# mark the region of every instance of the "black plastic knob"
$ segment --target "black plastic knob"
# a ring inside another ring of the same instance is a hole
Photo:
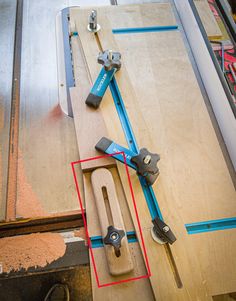
[[[120,251],[122,238],[126,235],[125,234],[124,230],[119,230],[113,227],[114,226],[110,226],[109,225],[107,234],[103,240],[105,245],[111,245],[114,247],[115,255],[118,257],[120,257],[121,253]]]
[[[118,52],[114,52],[110,50],[106,50],[106,51],[100,53],[98,57],[98,63],[103,65],[106,71],[110,71],[111,69],[116,68],[117,70],[117,71],[121,68],[121,64],[120,60],[121,58],[121,54]]]
[[[167,243],[173,244],[176,240],[176,238],[174,234],[171,230],[169,226],[162,221],[162,220],[157,217],[156,218],[152,220],[153,226],[154,224],[153,231],[156,237],[162,241],[162,242]]]
[[[157,162],[161,159],[159,155],[154,153],[150,153],[146,148],[142,148],[137,156],[131,157],[131,161],[136,167],[138,175],[140,175],[146,178],[148,184],[151,185],[154,183],[157,178],[159,174],[159,170],[157,166]]]

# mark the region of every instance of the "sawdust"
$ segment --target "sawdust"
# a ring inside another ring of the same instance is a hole
[[[61,235],[57,233],[34,233],[36,234],[25,235],[13,237],[4,238],[0,239],[0,262],[2,266],[4,272],[8,273],[11,271],[19,271],[21,268],[26,270],[30,267],[44,267],[49,264],[61,257],[65,254],[66,246],[63,239]]]
[[[74,235],[75,237],[79,237],[85,240],[85,245],[87,245],[87,236],[85,230],[85,229],[86,228],[82,227],[76,230],[74,230]]]
[[[59,121],[63,118],[64,118],[65,115],[61,109],[60,105],[58,103],[57,105],[53,107],[53,108],[46,117],[44,121],[45,122],[50,124],[55,125],[55,123]]]
[[[37,217],[48,216],[49,214],[44,209],[42,205],[38,199],[30,184],[28,183],[24,168],[24,163],[22,154],[19,149],[18,156],[18,172],[17,185],[18,189],[17,202],[17,216],[24,217],[24,218],[31,217]]]

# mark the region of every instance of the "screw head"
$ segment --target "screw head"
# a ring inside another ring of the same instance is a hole
[[[112,50],[108,50],[108,60],[111,61],[112,61],[113,57],[113,51]]]
[[[144,159],[143,160],[143,161],[146,165],[150,164],[151,160],[151,155],[146,155]]]
[[[117,241],[119,238],[119,234],[117,232],[113,232],[110,234],[110,238],[114,241]]]
[[[163,229],[163,230],[166,234],[170,229],[168,226],[164,226]]]

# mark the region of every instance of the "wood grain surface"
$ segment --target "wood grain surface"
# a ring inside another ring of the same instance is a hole
[[[102,237],[106,237],[108,233],[108,227],[112,226],[117,229],[126,232],[117,194],[113,177],[109,170],[105,168],[99,168],[92,172],[91,177],[91,181],[100,225],[102,234]],[[128,244],[128,240],[126,235],[122,238],[120,250],[120,255],[116,256],[113,246],[109,245],[104,246],[110,274],[114,276],[130,273],[133,269],[133,264]]]
[[[93,249],[93,255],[98,275],[98,279],[96,279],[95,270],[92,262],[91,253],[90,255],[91,275],[94,300],[123,300],[124,294],[130,300],[146,300],[144,299],[153,300],[153,293],[148,279],[137,280],[126,283],[104,287],[98,287],[98,284],[103,285],[105,284],[142,276],[147,274],[146,268],[139,243],[135,243],[129,244],[129,248],[134,268],[132,272],[126,275],[114,276],[110,275],[104,248],[97,248]],[[90,83],[89,79],[90,73],[86,76],[84,74],[86,67],[80,47],[78,38],[72,38],[73,58],[75,66],[80,66],[76,71],[76,84],[78,81],[78,86],[71,89],[71,94],[72,106],[76,113],[74,116],[75,127],[80,129],[77,133],[77,138],[81,139],[81,130],[94,137],[101,135],[100,138],[107,135],[107,131],[106,127],[96,127],[99,131],[95,131],[91,128],[87,126],[86,120],[93,120],[93,114],[98,114],[93,110],[85,110],[84,108],[87,95],[80,93],[80,86],[83,85],[82,90],[89,91]],[[91,172],[85,171],[79,186],[82,191],[82,201],[86,209],[86,216],[88,229],[88,233],[90,237],[102,235],[101,227],[98,216],[91,180]],[[109,166],[106,161],[103,161],[104,166],[108,166],[113,178],[124,222],[124,226],[127,231],[134,231],[134,226],[130,214],[130,212],[121,182],[120,178],[117,171],[117,167],[114,167],[114,162]],[[94,138],[90,139],[84,138],[84,141],[78,140],[78,149],[87,159],[94,149]],[[93,170],[97,165],[97,169],[101,167],[100,159],[94,161]],[[80,112],[83,112],[84,116],[80,119]],[[82,173],[78,172],[77,175],[78,178]],[[129,195],[130,198],[129,203],[132,200],[131,195]],[[89,133],[88,129],[93,130]],[[139,233],[136,234],[139,238]]]
[[[170,4],[148,4],[139,6],[124,6],[98,9],[99,23],[103,29],[98,33],[103,49],[121,50],[123,66],[116,77],[129,117],[139,145],[161,154],[160,168],[161,174],[159,181],[153,186],[165,220],[171,227],[177,236],[177,242],[171,247],[183,284],[183,289],[177,289],[164,249],[153,242],[150,236],[151,221],[145,200],[136,175],[131,172],[132,183],[138,201],[138,209],[142,214],[141,224],[143,228],[152,270],[151,282],[157,300],[211,300],[211,296],[234,290],[236,275],[234,270],[235,262],[235,229],[191,236],[187,234],[184,223],[236,216],[235,204],[236,196],[234,187],[216,136],[183,42],[179,31],[125,35],[112,35],[111,28],[144,26],[151,25],[174,25],[175,21]],[[71,14],[76,23],[91,76],[94,82],[99,70],[96,60],[98,49],[95,38],[86,30],[87,18],[89,11],[74,9]],[[107,92],[100,107],[111,139],[125,145],[122,130],[116,117],[116,113],[110,93]],[[118,169],[126,195],[128,185],[125,181],[123,165],[118,164]],[[223,239],[225,244],[219,243]]]

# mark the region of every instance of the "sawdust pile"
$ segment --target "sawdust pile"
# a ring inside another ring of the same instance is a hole
[[[21,152],[19,149],[18,154],[18,176],[17,181],[18,181],[17,185],[18,189],[17,208],[17,216],[26,218],[31,217],[37,217],[48,216],[48,213],[45,211],[32,188],[30,184],[28,183],[24,168],[24,166],[23,157]]]
[[[87,236],[85,230],[84,226],[83,228],[82,226],[81,228],[74,231],[74,235],[75,237],[79,237],[85,240],[85,245],[87,245]]]
[[[61,235],[57,233],[34,233],[36,234],[25,235],[13,237],[9,237],[0,239],[0,263],[2,266],[3,272],[17,271],[21,269],[25,269],[26,270],[30,267],[44,267],[49,264],[61,257],[65,254],[66,246],[63,239]]]

